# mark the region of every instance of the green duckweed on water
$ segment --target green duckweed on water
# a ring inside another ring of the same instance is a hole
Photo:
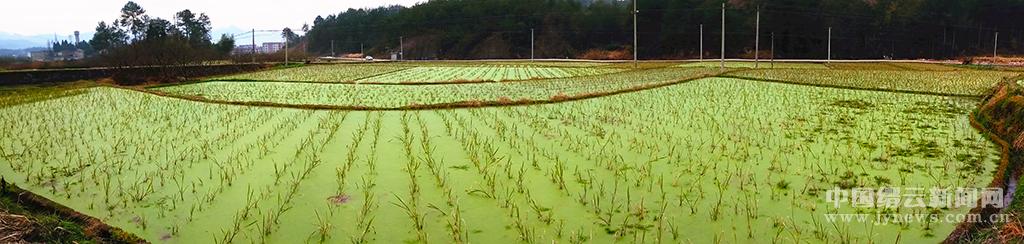
[[[978,100],[887,92],[836,89],[723,78],[708,78],[656,89],[578,101],[530,106],[388,112],[309,110],[207,104],[106,87],[86,88],[73,95],[28,102],[13,102],[0,108],[1,172],[8,181],[155,242],[183,243],[212,242],[369,242],[394,243],[422,241],[495,243],[512,241],[590,243],[682,243],[851,242],[940,242],[957,223],[919,222],[894,225],[827,222],[826,213],[966,213],[968,208],[856,208],[846,203],[837,208],[826,197],[827,190],[888,187],[984,187],[991,179],[999,156],[998,149],[970,126],[966,117]],[[262,99],[258,93],[222,93],[218,96],[242,99]]]

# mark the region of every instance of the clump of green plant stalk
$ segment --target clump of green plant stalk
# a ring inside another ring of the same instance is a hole
[[[322,243],[326,241],[329,237],[331,229],[333,227],[328,218],[321,216],[317,210],[314,210],[316,221],[316,230],[312,233],[310,237],[315,236],[319,236],[319,242]]]
[[[427,234],[425,230],[425,216],[420,213],[418,208],[412,205],[411,205],[399,196],[397,195],[393,195],[398,202],[392,202],[392,204],[402,210],[413,222],[413,226],[417,234],[418,241],[427,241]]]

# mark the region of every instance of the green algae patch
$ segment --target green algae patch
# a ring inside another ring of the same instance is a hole
[[[0,107],[0,173],[25,188],[151,241],[176,243],[217,242],[383,242],[509,242],[632,243],[647,242],[694,243],[813,242],[938,242],[957,225],[949,222],[911,222],[893,225],[829,221],[827,214],[862,213],[967,213],[966,208],[857,208],[849,204],[833,205],[827,198],[830,189],[980,187],[991,181],[999,151],[968,124],[967,113],[978,100],[925,95],[814,87],[713,77],[651,90],[556,104],[470,109],[407,111],[319,111],[200,103],[113,88],[91,88],[83,94]]]

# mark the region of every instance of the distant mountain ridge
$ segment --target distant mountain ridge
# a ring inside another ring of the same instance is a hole
[[[10,52],[33,48],[46,48],[48,41],[54,40],[54,34],[24,35],[12,33],[0,32],[0,49],[7,52],[0,52],[0,56],[10,56]],[[212,32],[211,38],[219,38],[221,34],[231,35],[249,31],[249,30],[233,26],[221,28],[215,28]],[[82,31],[80,37],[81,41],[90,41],[95,31],[90,30],[88,31]],[[274,41],[278,41],[279,37],[271,36],[257,36],[257,42]],[[74,33],[65,34],[57,33],[56,38],[59,40],[69,40],[73,41],[74,37],[68,37]],[[244,40],[250,40],[251,38],[247,36],[239,36],[235,39]],[[240,41],[239,44],[246,44]]]
[[[45,50],[45,48],[37,47],[32,47],[34,48],[14,49],[0,49],[0,57],[29,57],[29,53],[34,51]]]
[[[38,47],[46,47],[48,42],[54,40],[55,37],[58,40],[74,40],[73,33],[69,33],[65,34],[61,33],[53,34],[25,35],[12,33],[0,32],[0,49],[24,49]],[[92,38],[93,32],[87,32],[83,31],[80,35],[80,40],[87,41]]]

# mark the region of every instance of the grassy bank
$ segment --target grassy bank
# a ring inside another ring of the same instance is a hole
[[[1010,78],[996,85],[987,96],[977,111],[972,115],[977,126],[991,136],[989,137],[1003,148],[1004,158],[991,186],[1007,189],[1005,197],[1012,198],[1020,198],[1024,192],[1024,188],[1017,187],[1024,172],[1024,165],[1021,164],[1024,159],[1024,90],[1021,86],[1021,81],[1024,76]],[[951,234],[945,243],[1019,243],[1024,242],[1024,227],[1022,215],[1024,211],[1024,202],[1019,199],[1014,199],[1009,205],[1002,209],[992,208],[981,208],[971,211],[986,216],[994,214],[1005,214],[1010,216],[1009,221],[1000,222],[963,223]]]

